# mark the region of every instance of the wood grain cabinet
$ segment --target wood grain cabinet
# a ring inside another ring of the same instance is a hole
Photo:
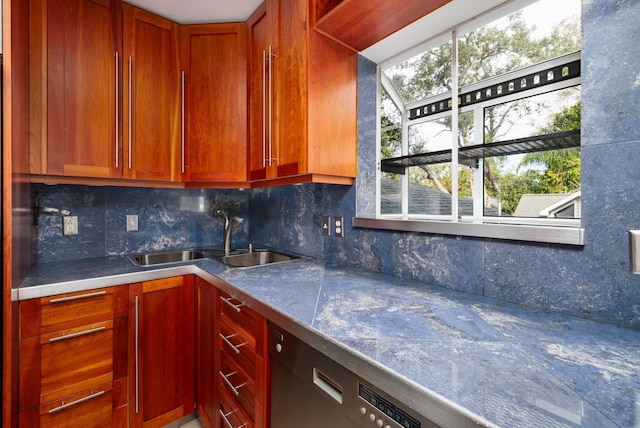
[[[249,127],[250,134],[249,179],[255,181],[289,177],[291,182],[312,181],[350,185],[356,174],[357,154],[357,56],[355,52],[315,31],[310,25],[312,1],[304,0],[267,0],[248,20],[249,38],[249,86],[250,94]]]
[[[121,52],[121,5],[119,0],[30,0],[30,45],[31,173],[36,174],[102,178],[120,178],[122,174],[121,147],[118,123],[119,113],[118,109],[120,76],[118,57]]]
[[[125,3],[123,7],[124,20],[123,55],[123,158],[124,178],[140,180],[159,181],[181,181],[181,162],[182,156],[180,115],[181,111],[179,40],[179,31],[176,23]]]
[[[183,180],[189,182],[247,183],[247,106],[246,25],[239,23],[220,24],[187,25],[181,27],[184,100],[184,136],[185,154]]]
[[[20,427],[68,427],[71,421],[79,426],[106,427],[126,427],[127,413],[127,286],[121,286],[24,301],[20,303]]]
[[[266,359],[266,323],[265,319],[236,299],[217,289],[216,310],[216,317],[214,325],[215,344],[214,353],[214,375],[216,390],[216,408],[218,412],[216,418],[221,421],[220,427],[243,426],[265,428],[268,424],[267,416],[268,402],[267,396],[268,386]],[[234,420],[242,422],[235,425]]]
[[[131,427],[161,427],[193,412],[195,399],[194,376],[194,276],[161,279],[129,285],[129,336],[130,342],[129,351],[129,423]]]
[[[128,179],[159,182],[181,182],[181,151],[179,33],[178,24],[117,0],[30,0],[30,59],[31,173],[37,175],[108,179]]]
[[[266,352],[266,322],[263,317],[205,280],[196,279],[197,349],[197,391],[198,415],[203,426],[221,428],[237,427],[250,428],[268,428],[268,372]]]

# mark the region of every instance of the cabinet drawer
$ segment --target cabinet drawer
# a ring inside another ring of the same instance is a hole
[[[257,314],[252,310],[236,299],[231,297],[224,293],[220,292],[219,296],[220,318],[221,320],[225,320],[227,325],[235,325],[234,331],[239,329],[245,332],[245,336],[248,337],[253,338],[254,342],[259,333],[257,321],[258,319]]]
[[[244,336],[242,332],[234,331],[234,326],[227,326],[224,322],[220,322],[219,349],[223,352],[227,352],[229,356],[237,362],[249,376],[255,379],[256,373],[256,363],[255,340]]]
[[[113,320],[97,323],[22,340],[20,344],[21,378],[20,396],[22,409],[28,408],[49,402],[109,382],[113,381],[113,363],[114,347]]]
[[[127,286],[119,286],[80,292],[69,293],[37,299],[26,300],[20,303],[20,337],[24,338],[71,328],[115,318],[126,315],[127,307]]]
[[[218,390],[225,390],[242,408],[245,411],[252,421],[255,420],[255,385],[254,380],[248,377],[246,373],[224,352],[220,352],[220,372],[216,375],[219,377],[218,386]]]
[[[224,391],[220,391],[219,396],[219,402],[218,417],[220,421],[219,426],[222,428],[254,428],[254,424],[250,420],[238,406],[234,404],[234,400]]]

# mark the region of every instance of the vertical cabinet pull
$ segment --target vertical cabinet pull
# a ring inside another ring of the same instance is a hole
[[[181,172],[184,173],[185,171],[185,73],[184,69],[181,73]]]
[[[227,385],[231,390],[236,397],[240,395],[240,393],[239,389],[247,384],[247,382],[243,383],[239,385],[233,385],[233,384],[228,378],[237,373],[235,371],[230,373],[226,375],[221,371],[219,371],[219,373],[222,378]]]
[[[135,326],[134,331],[135,339],[134,337],[135,345],[135,353],[134,357],[135,361],[135,410],[136,414],[139,413],[139,297],[135,295],[135,307],[134,322]]]
[[[115,53],[115,166],[117,170],[119,167],[119,54],[117,50]]]
[[[90,395],[71,402],[67,403],[62,402],[62,405],[49,410],[47,413],[52,414],[73,406],[87,401],[101,396],[105,394],[105,391],[99,391],[101,392],[93,393]]]
[[[268,59],[267,57],[266,50],[262,50],[262,55],[262,119],[262,167],[265,168],[267,160],[266,145],[267,133],[266,126],[267,118],[266,120],[267,112],[267,84],[266,80],[267,68],[267,63]]]
[[[268,110],[269,142],[269,166],[272,166],[274,160],[273,155],[273,59],[276,56],[273,52],[271,44],[268,48],[268,65],[269,69],[268,74],[269,81],[268,88]]]
[[[243,305],[243,303],[235,304],[232,303],[233,298],[229,297],[230,298],[226,298],[222,296],[220,296],[220,300],[221,300],[232,308],[237,312],[240,312]]]
[[[105,295],[107,291],[98,291],[100,292],[95,292],[79,295],[59,298],[53,299],[50,300],[49,303],[61,303],[78,300],[95,297]]]
[[[133,156],[132,149],[132,89],[133,83],[132,68],[132,56],[129,56],[128,61],[128,73],[129,77],[128,86],[128,147],[129,154],[128,159],[128,168],[132,170],[132,160]]]

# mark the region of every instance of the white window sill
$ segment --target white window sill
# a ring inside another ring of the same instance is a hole
[[[481,222],[422,220],[395,218],[369,218],[353,217],[353,227],[385,230],[463,236],[546,243],[564,244],[582,246],[584,245],[584,228],[571,226],[516,224]]]

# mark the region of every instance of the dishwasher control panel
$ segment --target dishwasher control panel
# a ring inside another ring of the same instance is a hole
[[[372,412],[369,415],[370,420],[382,428],[390,428],[383,418],[384,417],[391,419],[403,428],[421,428],[420,422],[409,414],[361,383],[359,383],[359,388],[358,395],[382,414],[379,416]],[[364,416],[368,411],[364,406],[361,410]]]

